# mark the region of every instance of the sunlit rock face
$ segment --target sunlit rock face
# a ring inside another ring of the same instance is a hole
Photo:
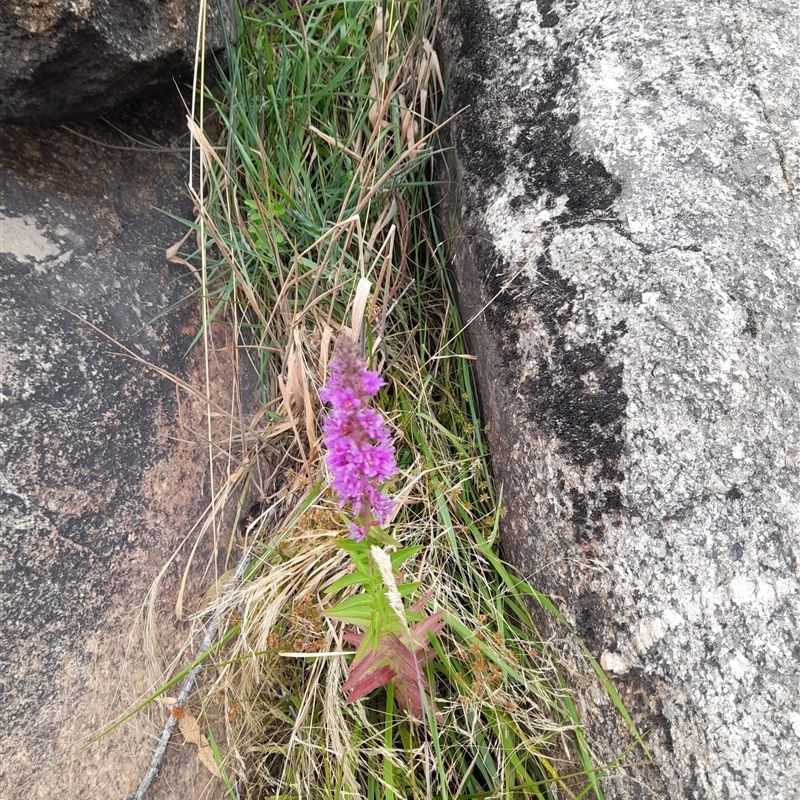
[[[467,107],[452,125],[455,151],[448,164],[452,184],[445,200],[463,316],[468,320],[485,414],[505,503],[503,539],[506,554],[534,584],[554,598],[613,680],[650,744],[655,765],[620,771],[607,780],[609,798],[797,798],[800,781],[800,146],[800,5],[776,0],[728,3],[454,0],[442,29],[441,53],[452,74],[451,111]],[[629,742],[601,691],[576,684],[581,706],[602,760],[613,760]]]
[[[96,115],[188,73],[194,64],[199,18],[199,1],[194,0],[10,0],[0,4],[0,121],[22,124],[52,124],[60,121]],[[224,49],[225,41],[235,36],[234,4],[229,0],[209,4],[205,30],[207,49],[211,51]]]

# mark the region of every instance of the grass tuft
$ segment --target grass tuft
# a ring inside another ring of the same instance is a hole
[[[258,435],[236,477],[250,480],[258,467],[262,500],[242,546],[254,553],[241,582],[212,603],[226,631],[204,683],[205,715],[224,719],[224,736],[208,735],[232,798],[507,798],[602,797],[599,778],[554,654],[539,638],[526,608],[526,595],[548,602],[506,568],[496,554],[502,502],[494,489],[466,351],[432,211],[432,165],[441,119],[442,76],[433,46],[440,10],[436,0],[281,2],[245,13],[218,92],[206,96],[214,118],[192,130],[202,158],[202,188],[198,193],[197,249],[207,323],[229,319],[260,378],[265,405],[250,426]],[[336,336],[351,329],[363,339],[367,361],[389,382],[378,398],[393,432],[401,472],[387,489],[400,502],[387,532],[400,548],[415,548],[402,568],[446,626],[430,643],[435,652],[424,668],[435,702],[422,722],[402,712],[392,683],[349,705],[342,694],[352,654],[342,624],[326,613],[359,589],[348,578],[352,563],[337,540],[346,534],[346,522],[327,483],[318,430],[320,396]]]

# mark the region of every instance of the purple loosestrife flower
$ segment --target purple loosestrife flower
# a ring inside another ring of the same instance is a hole
[[[395,504],[379,489],[379,485],[394,475],[398,470],[394,457],[394,450],[383,418],[379,412],[369,407],[369,398],[373,397],[385,383],[378,373],[367,369],[358,352],[357,343],[344,334],[336,343],[330,378],[320,393],[321,399],[331,405],[330,414],[323,419],[322,425],[324,445],[327,449],[326,462],[332,474],[331,486],[337,491],[342,499],[341,506],[350,501],[357,523],[350,527],[355,540],[362,540],[373,522],[386,524]]]

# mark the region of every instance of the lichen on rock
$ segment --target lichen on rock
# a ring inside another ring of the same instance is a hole
[[[800,622],[800,351],[797,344],[800,313],[800,134],[796,122],[800,99],[800,10],[776,1],[761,6],[666,3],[646,8],[627,2],[491,2],[453,2],[443,27],[443,55],[452,72],[451,107],[467,108],[455,123],[449,211],[455,220],[454,256],[460,303],[469,328],[498,477],[508,509],[502,534],[506,553],[536,586],[554,597],[595,655],[603,658],[655,754],[655,768],[634,775],[660,797],[792,798],[800,779],[800,740],[792,716],[800,691],[797,629]],[[579,698],[597,740],[613,759],[622,741],[598,695],[587,688]],[[641,797],[642,787],[620,774],[608,780],[613,798]]]

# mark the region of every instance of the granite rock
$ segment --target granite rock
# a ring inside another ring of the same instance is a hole
[[[196,0],[85,0],[17,0],[0,4],[0,121],[40,125],[97,115],[144,93],[152,94],[154,85],[162,85],[187,78],[194,62],[200,3]],[[224,49],[227,36],[235,34],[233,2],[208,3],[206,40],[209,51]]]
[[[74,133],[0,128],[0,394],[0,765],[0,798],[80,800],[119,798],[136,789],[168,711],[158,703],[87,749],[75,751],[155,685],[142,644],[142,611],[146,593],[163,569],[162,590],[154,614],[157,650],[167,664],[191,637],[192,623],[176,619],[174,605],[187,560],[184,543],[208,504],[208,454],[203,444],[204,406],[157,370],[165,371],[194,387],[204,387],[203,357],[189,349],[200,325],[197,304],[190,299],[196,283],[184,267],[166,262],[165,252],[186,230],[160,208],[187,218],[193,212],[186,190],[185,120],[182,102],[172,91],[164,101],[147,101],[112,120],[125,134],[164,145],[164,150],[141,149],[103,123],[84,124]],[[150,797],[192,799],[218,790],[192,747],[181,747],[178,735]],[[213,579],[217,552],[205,535],[187,576],[185,608],[193,612]],[[211,359],[214,398],[228,407],[236,370],[221,340]]]
[[[507,509],[502,536],[505,553],[536,586],[554,598],[614,681],[653,751],[653,765],[616,770],[607,781],[608,798],[708,798],[796,800],[800,795],[800,165],[800,5],[780,0],[709,2],[453,0],[441,29],[441,54],[451,73],[451,108],[467,108],[455,122],[445,215],[449,213],[460,308],[467,319],[486,422]],[[613,709],[591,682],[575,686],[600,762],[618,757],[630,740]]]

